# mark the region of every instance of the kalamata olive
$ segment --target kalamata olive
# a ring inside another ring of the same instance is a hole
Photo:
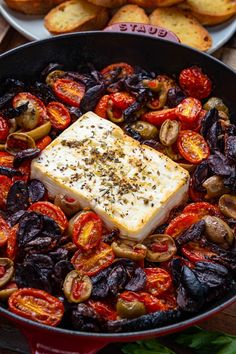
[[[47,75],[46,80],[46,84],[50,86],[53,86],[54,82],[59,79],[63,77],[64,75],[65,77],[65,72],[61,70],[55,70],[51,72]]]
[[[223,194],[219,200],[219,207],[221,212],[226,216],[230,218],[236,219],[236,196],[227,194]]]
[[[142,138],[146,140],[158,138],[158,129],[153,125],[147,122],[142,121],[138,121],[131,125],[132,128],[140,134]]]
[[[78,303],[85,301],[90,297],[92,290],[92,283],[89,277],[86,275],[80,273],[76,270],[74,270],[67,274],[67,275],[64,281],[63,286],[63,291],[66,297],[69,302]]]
[[[79,202],[75,199],[62,194],[58,194],[55,198],[54,200],[54,204],[60,207],[65,214],[69,217],[73,215],[79,211],[80,209],[81,211],[81,206]]]
[[[134,301],[129,302],[119,298],[116,305],[116,309],[118,314],[121,318],[125,318],[129,319],[136,318],[145,314],[146,314],[146,312],[145,305],[141,302],[136,300]]]
[[[222,111],[225,112],[228,116],[229,112],[228,107],[224,104],[222,99],[217,97],[212,97],[204,104],[203,108],[208,111],[214,108],[215,108],[219,111]]]
[[[170,89],[169,90],[167,96],[167,102],[166,102],[168,107],[174,108],[175,107],[180,103],[186,98],[186,96],[183,91],[182,91],[180,87],[177,86]]]
[[[228,226],[229,225],[219,218],[214,216],[206,216],[203,218],[205,221],[205,234],[208,240],[220,245],[222,248],[227,249],[233,244],[234,238],[233,230]]]
[[[11,282],[7,283],[4,287],[0,289],[0,300],[5,301],[3,300],[7,300],[10,296],[12,294],[17,290],[18,290],[18,288],[15,282]]]
[[[216,176],[209,177],[202,185],[207,191],[207,197],[212,198],[216,198],[222,196],[227,190],[224,185],[223,178],[223,177],[215,175]]]
[[[44,137],[44,136],[48,135],[51,129],[51,124],[48,120],[47,122],[32,130],[26,132],[25,134],[26,134],[30,137],[35,140],[37,140]]]
[[[35,148],[35,142],[31,137],[24,133],[13,133],[9,135],[8,136],[5,146],[6,151],[14,155],[19,152],[26,149]]]
[[[2,287],[7,283],[8,283],[11,278],[12,278],[14,271],[14,265],[13,261],[8,258],[0,258],[0,287]]]
[[[163,262],[168,260],[173,257],[173,256],[177,251],[177,249],[174,241],[172,237],[168,235],[162,234],[155,234],[148,236],[143,242],[147,249],[146,259],[149,261],[154,262]]]
[[[159,135],[159,137],[160,141],[163,145],[168,147],[174,144],[176,141],[178,137],[179,131],[179,124],[177,121],[168,119],[162,123],[160,130]]]
[[[111,245],[112,249],[116,256],[122,258],[127,258],[136,261],[142,260],[145,258],[147,250],[146,246],[142,245],[143,244],[138,244],[128,240],[116,240],[118,241],[112,243]]]

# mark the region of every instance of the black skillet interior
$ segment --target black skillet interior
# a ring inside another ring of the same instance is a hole
[[[236,123],[236,109],[234,105],[235,100],[236,74],[233,70],[229,68],[215,59],[190,48],[171,42],[159,39],[132,34],[96,32],[60,36],[37,42],[32,43],[13,50],[5,54],[0,56],[0,82],[4,79],[9,77],[20,79],[26,82],[30,82],[39,79],[40,72],[51,62],[57,62],[65,65],[65,69],[75,70],[79,64],[92,63],[99,69],[114,62],[125,61],[132,65],[137,65],[145,69],[168,74],[175,74],[179,73],[181,69],[194,65],[198,65],[209,75],[213,82],[214,86],[213,95],[221,97],[229,107],[231,111],[233,119]],[[221,308],[224,303],[230,303],[233,297],[236,301],[236,288],[235,288],[218,302],[213,304],[196,316],[195,318],[202,318],[201,314],[205,312],[210,312],[217,307]]]

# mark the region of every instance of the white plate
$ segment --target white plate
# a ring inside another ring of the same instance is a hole
[[[43,39],[51,37],[51,34],[45,29],[42,16],[34,16],[24,15],[9,9],[3,1],[4,0],[0,0],[0,12],[5,19],[18,31],[23,35],[30,40],[36,40]],[[207,53],[212,53],[218,49],[226,43],[231,36],[235,33],[236,29],[236,19],[232,19],[220,25],[211,27],[208,28],[213,40],[213,44]]]

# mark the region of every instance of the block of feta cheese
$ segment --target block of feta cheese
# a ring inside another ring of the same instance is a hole
[[[109,228],[119,228],[122,237],[138,242],[142,240],[159,225],[165,221],[171,209],[179,205],[186,196],[189,180],[189,173],[163,154],[127,136],[119,126],[90,112],[89,111],[64,131],[49,145],[43,151],[40,156],[33,160],[31,170],[31,178],[42,180],[52,197],[60,193],[77,199],[83,208],[88,207],[98,214]]]

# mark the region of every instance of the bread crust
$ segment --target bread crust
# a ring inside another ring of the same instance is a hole
[[[115,8],[125,5],[127,2],[127,0],[86,0],[89,2],[95,5],[100,6],[101,6],[109,8]]]
[[[135,4],[139,6],[148,8],[165,7],[172,6],[180,3],[184,1],[185,0],[128,0],[128,3],[133,4]]]
[[[122,7],[116,12],[109,22],[109,26],[115,23],[124,22],[135,22],[140,23],[149,24],[149,18],[146,14],[144,10],[140,7],[136,5],[129,4]]]
[[[44,15],[55,6],[55,4],[53,0],[49,0],[45,1],[41,0],[4,0],[9,8],[10,8],[15,11],[23,13],[29,15]]]

